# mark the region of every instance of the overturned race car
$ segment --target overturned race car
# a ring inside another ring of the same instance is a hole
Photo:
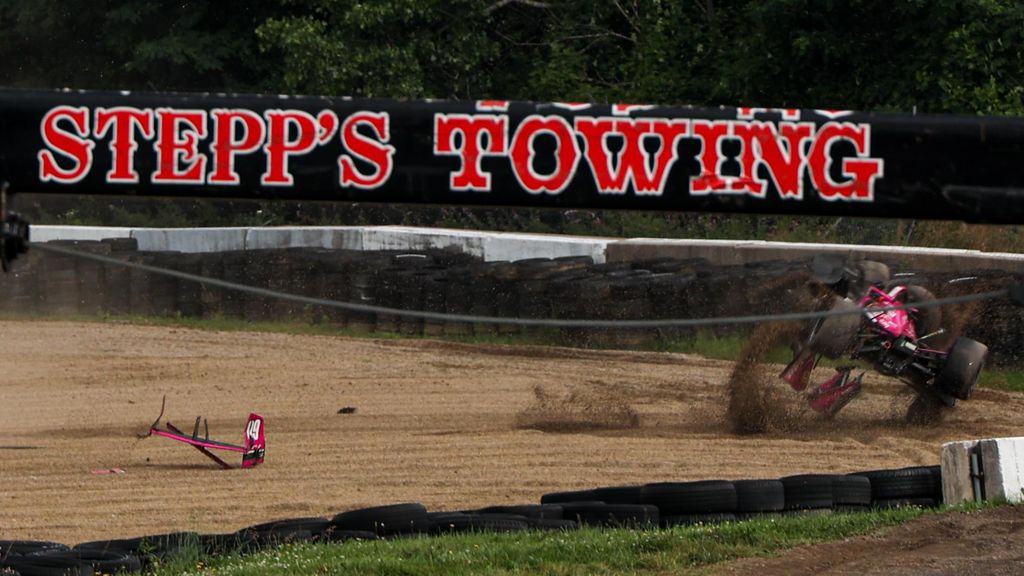
[[[797,391],[804,393],[810,407],[817,412],[832,417],[861,393],[864,371],[853,377],[857,363],[844,364],[842,360],[866,362],[880,374],[897,378],[912,387],[918,396],[908,409],[907,420],[913,423],[924,423],[935,420],[943,407],[953,407],[957,400],[969,399],[988,355],[988,346],[969,338],[957,337],[947,349],[937,349],[931,346],[932,339],[944,333],[940,307],[927,305],[936,298],[925,287],[890,277],[888,267],[879,262],[863,261],[851,264],[827,258],[816,258],[812,265],[815,277],[828,291],[828,296],[819,299],[821,309],[830,309],[837,313],[810,322],[794,345],[794,357],[779,376]],[[820,385],[808,388],[811,373],[823,356],[840,361],[833,375]]]

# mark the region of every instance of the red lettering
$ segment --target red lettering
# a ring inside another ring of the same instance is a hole
[[[808,158],[809,169],[812,181],[818,190],[821,198],[830,201],[840,199],[850,201],[874,201],[874,181],[883,175],[883,163],[881,159],[869,158],[870,126],[831,122],[821,126]],[[840,139],[853,143],[857,156],[854,158],[845,157],[840,160],[841,174],[849,180],[839,183],[832,177],[831,170],[833,159],[832,146]]]
[[[481,111],[507,111],[509,106],[509,101],[505,100],[478,100],[476,103],[476,110]]]
[[[702,173],[691,182],[691,194],[704,195],[714,192],[725,191],[730,191],[729,181],[721,175],[721,166],[725,159],[721,154],[720,147],[721,140],[729,133],[729,122],[719,121],[693,120],[692,127],[694,136],[701,142],[702,148],[698,158]]]
[[[646,119],[642,120],[578,117],[575,121],[575,128],[584,137],[586,158],[590,166],[600,193],[623,194],[631,182],[636,195],[662,195],[670,168],[678,158],[677,141],[688,133],[689,125],[687,120]],[[608,146],[608,140],[611,135],[623,138],[623,145],[616,164]],[[644,138],[655,138],[661,143],[652,164],[650,154],[644,146]]]
[[[317,145],[319,130],[317,120],[307,112],[295,110],[267,110],[265,114],[268,126],[268,137],[263,147],[267,160],[266,172],[261,176],[261,184],[268,186],[291,186],[295,182],[288,168],[290,157],[297,155],[303,155],[311,151]]]
[[[42,150],[38,152],[39,168],[39,181],[44,182],[50,181],[63,184],[71,184],[82,180],[92,168],[94,142],[88,139],[89,131],[89,110],[83,107],[58,106],[47,112],[42,121],[40,129],[43,143],[50,150]],[[62,167],[55,156],[54,152],[71,161],[68,167]],[[69,122],[71,131],[61,127],[58,123]]]
[[[748,123],[734,123],[732,132],[742,140],[743,151],[740,156],[741,170],[740,180],[747,184],[746,190],[758,197],[764,197],[768,181],[757,177],[757,169],[759,164],[766,167],[769,176],[782,199],[803,199],[803,166],[804,162],[803,143],[813,137],[813,125],[809,123],[780,123],[777,129],[775,124],[755,121]]]
[[[134,167],[134,156],[138,146],[135,135],[138,129],[144,138],[150,141],[154,136],[153,113],[151,109],[140,109],[128,107],[115,107],[111,108],[98,108],[95,112],[95,138],[104,138],[108,132],[114,131],[109,146],[111,153],[111,168],[106,175],[107,183],[138,183],[141,177]]]
[[[158,159],[157,170],[151,177],[152,184],[202,184],[205,178],[207,157],[199,153],[198,146],[199,140],[207,137],[206,119],[208,114],[203,110],[187,110],[164,108],[157,108],[156,113],[158,132],[155,147]]]
[[[571,127],[565,118],[557,116],[528,116],[519,124],[511,144],[511,154],[513,172],[522,187],[532,194],[546,193],[554,195],[561,193],[572,179],[579,161],[580,153]],[[557,144],[554,157],[554,168],[550,174],[540,174],[534,168],[536,152],[533,140],[542,134],[547,134],[555,138]]]
[[[235,159],[237,154],[248,154],[258,150],[264,140],[266,130],[263,118],[250,110],[240,109],[215,109],[210,112],[213,123],[214,138],[211,146],[213,169],[207,180],[208,184],[221,185],[239,185],[240,177],[235,168]]]
[[[508,145],[508,117],[503,115],[483,115],[445,114],[437,113],[434,118],[434,155],[460,156],[461,162],[460,169],[450,175],[449,183],[450,189],[468,191],[474,190],[491,191],[491,174],[482,170],[481,161],[484,155],[497,156],[506,154]],[[461,135],[461,146],[457,146],[455,140],[456,135]]]
[[[372,165],[373,169],[370,173],[359,172],[352,158],[344,155],[339,157],[340,171],[340,185],[346,187],[350,186],[365,189],[372,189],[380,186],[390,177],[393,167],[394,146],[384,144],[390,141],[389,122],[389,113],[358,112],[349,116],[342,125],[341,136],[344,146],[356,157]],[[360,125],[368,126],[372,130],[376,140],[360,133],[357,129]]]

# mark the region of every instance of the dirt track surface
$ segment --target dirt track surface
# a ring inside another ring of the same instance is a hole
[[[814,574],[820,576],[959,576],[967,575],[1016,576],[1024,571],[1024,507],[1017,506],[970,513],[951,513],[924,517],[879,533],[830,543],[795,548],[773,558],[749,558],[717,567],[712,573],[718,576],[735,576],[753,574],[761,576],[786,576],[794,574]]]
[[[735,436],[725,416],[730,363],[677,354],[586,351],[556,348],[461,345],[419,340],[378,340],[234,332],[222,333],[173,328],[66,322],[0,322],[2,370],[0,389],[0,538],[52,539],[66,543],[177,530],[224,533],[257,522],[286,517],[333,514],[350,508],[418,500],[434,510],[532,502],[548,491],[657,481],[773,477],[802,472],[848,472],[862,469],[937,463],[940,443],[955,439],[1019,435],[1024,423],[1024,396],[982,389],[939,427],[911,428],[901,423],[908,399],[902,385],[872,375],[866,379],[866,393],[832,422],[804,412],[785,430],[750,436]],[[249,411],[267,417],[267,463],[258,469],[221,471],[190,447],[160,438],[136,439],[157,415],[162,395],[167,394],[166,419],[189,431],[197,414],[208,418],[212,438],[238,443]],[[124,474],[96,475],[92,471],[121,468]],[[355,414],[337,414],[346,405],[357,408]]]

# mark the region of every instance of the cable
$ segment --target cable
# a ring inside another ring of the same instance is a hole
[[[810,320],[835,316],[862,314],[863,310],[859,308],[810,312],[705,318],[636,320],[552,319],[500,317],[408,310],[310,297],[271,290],[118,259],[98,254],[86,253],[55,245],[39,243],[31,243],[33,249],[119,266],[123,266],[151,273],[173,277],[206,285],[299,303],[349,310],[356,312],[391,315],[408,318],[454,322],[566,328],[647,328],[696,327]],[[980,301],[1008,296],[1008,288],[993,291],[939,299],[915,304],[872,309],[879,312],[911,308],[921,308]]]

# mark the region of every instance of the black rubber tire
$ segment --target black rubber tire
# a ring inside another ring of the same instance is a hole
[[[920,337],[936,332],[942,327],[942,317],[941,308],[937,306],[930,306],[917,309],[917,312],[913,314],[916,335]],[[918,285],[907,285],[905,303],[911,305],[935,300],[935,296],[928,290],[922,286]]]
[[[245,551],[257,549],[257,545],[252,534],[234,532],[223,534],[204,534],[199,537],[199,548],[203,554],[210,556],[216,556],[233,554]]]
[[[429,533],[436,534],[475,532],[498,532],[503,533],[523,531],[530,527],[526,517],[508,514],[470,514],[454,512],[455,513],[434,513],[428,514],[430,524]]]
[[[595,497],[593,490],[580,490],[578,491],[568,491],[549,493],[542,495],[540,502],[543,504],[573,502],[598,501],[599,499]]]
[[[940,505],[939,501],[931,498],[899,498],[895,499],[877,500],[873,503],[873,508],[878,509],[903,508],[909,507],[932,508],[936,507]]]
[[[506,514],[519,515],[525,517],[530,520],[553,519],[561,519],[563,516],[563,506],[556,504],[542,504],[540,505],[523,505],[491,506],[476,510],[471,513],[478,514]]]
[[[0,561],[10,556],[18,556],[52,550],[69,550],[69,547],[61,543],[46,541],[24,540],[0,540]]]
[[[144,564],[140,558],[128,552],[116,551],[106,551],[84,549],[65,552],[53,552],[49,554],[58,555],[68,555],[91,567],[95,574],[139,573],[143,570]]]
[[[872,502],[888,500],[926,498],[941,501],[942,497],[941,470],[939,466],[919,466],[896,469],[873,470],[854,473],[853,475],[864,476],[870,480],[872,491]]]
[[[803,474],[785,477],[780,479],[784,487],[785,499],[784,511],[789,511],[829,509],[834,505],[833,486],[833,475],[825,474]]]
[[[739,480],[733,482],[737,496],[737,503],[736,510],[737,514],[746,514],[782,511],[785,505],[785,496],[784,487],[781,481],[772,479],[770,480]]]
[[[573,520],[581,525],[611,527],[645,528],[658,526],[660,517],[659,510],[656,506],[636,504],[566,504],[563,508],[564,519]]]
[[[657,506],[663,516],[717,513],[732,513],[736,511],[737,503],[736,489],[732,482],[721,480],[676,483],[657,483],[644,485],[641,490],[641,503]]]
[[[383,536],[406,534],[424,533],[429,529],[429,523],[426,508],[420,503],[404,503],[392,505],[353,510],[341,513],[334,516],[331,522],[335,529],[368,531]]]
[[[876,285],[885,285],[891,279],[891,273],[889,267],[885,264],[881,262],[869,260],[863,260],[857,266],[860,273],[860,283],[866,290],[869,286]],[[863,296],[862,292],[859,296]]]
[[[148,566],[151,557],[164,559],[179,556],[203,545],[200,535],[194,532],[173,532],[126,539],[104,540],[81,543],[73,547],[73,550],[84,549],[107,551],[122,551],[136,555],[142,560],[144,567]]]
[[[869,260],[863,260],[856,265],[857,278],[852,279],[848,287],[847,296],[851,299],[857,301],[865,295],[871,286],[876,285],[883,286],[890,281],[891,275],[889,267],[885,264],[880,262]]]
[[[545,518],[543,519],[535,520],[531,522],[531,528],[536,530],[549,531],[556,531],[575,530],[579,529],[579,524],[573,520],[561,519],[551,519]]]
[[[626,486],[602,487],[593,490],[595,499],[610,504],[640,504],[642,486],[636,485]]]
[[[842,357],[852,349],[856,341],[856,337],[860,329],[863,314],[851,312],[855,310],[860,311],[860,306],[847,299],[837,299],[830,310],[835,311],[850,311],[851,313],[836,316],[830,316],[823,318],[810,338],[808,344],[812,350],[833,359]]]
[[[872,501],[872,491],[871,482],[867,477],[854,475],[835,475],[833,478],[833,504],[836,509],[850,507],[866,507],[871,505]]]
[[[935,378],[935,387],[961,400],[969,400],[988,355],[988,349],[986,345],[968,338],[958,337],[948,352],[947,361]]]
[[[22,576],[94,576],[92,566],[73,557],[59,557],[51,555],[28,555],[26,556],[12,556],[0,562],[0,568],[7,568],[15,570]],[[54,554],[67,552],[54,552]]]
[[[718,524],[726,522],[733,522],[737,520],[737,515],[732,513],[711,513],[707,514],[699,514],[677,515],[662,517],[660,525],[664,528],[670,528],[674,526],[688,526],[697,525]]]
[[[375,533],[367,531],[349,530],[331,530],[324,533],[322,536],[323,541],[328,542],[345,542],[353,540],[378,540],[379,538]]]
[[[286,519],[263,523],[244,528],[237,532],[239,542],[244,542],[249,548],[264,549],[290,543],[307,542],[320,540],[324,533],[333,529],[333,525],[328,519],[320,517],[306,517],[304,518]]]
[[[870,506],[857,505],[833,505],[833,511],[837,513],[861,513],[869,511],[871,509]]]

